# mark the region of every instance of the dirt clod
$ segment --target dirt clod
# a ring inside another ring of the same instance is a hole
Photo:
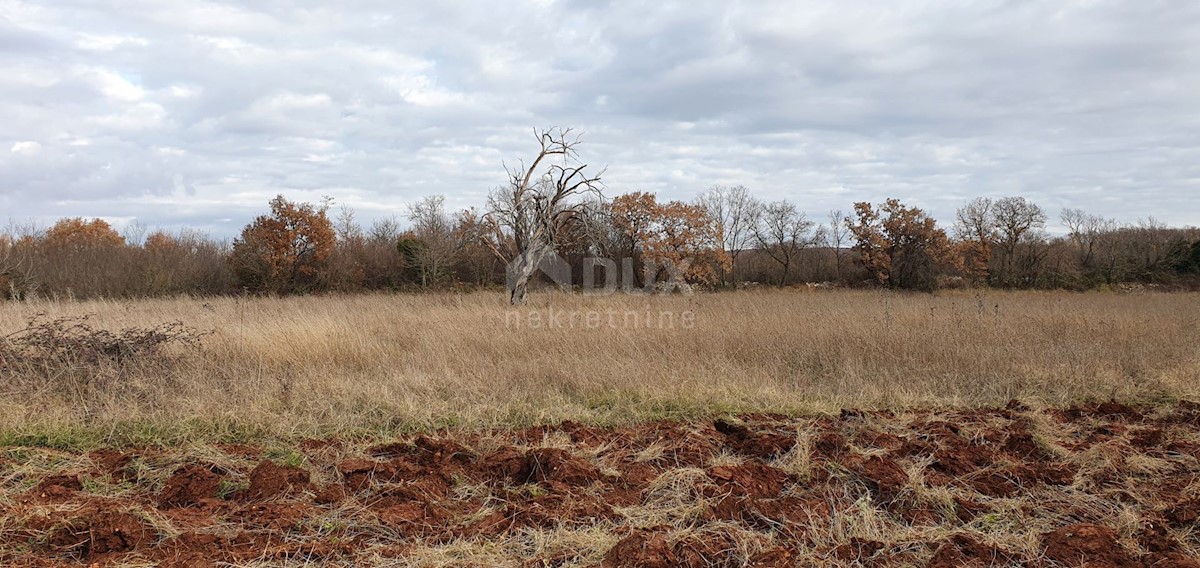
[[[80,511],[66,521],[52,528],[46,540],[47,545],[56,551],[87,561],[99,555],[135,551],[152,543],[155,537],[153,530],[141,519],[126,512],[98,507],[89,507]]]
[[[181,468],[172,474],[159,496],[159,505],[164,508],[177,507],[185,507],[198,504],[201,500],[216,497],[222,478],[214,472],[211,466],[200,464],[193,464]]]
[[[258,464],[250,474],[250,484],[244,495],[244,499],[251,500],[263,500],[273,498],[296,489],[302,489],[308,485],[310,478],[310,473],[300,468],[289,466],[280,466],[269,460],[264,460]]]
[[[35,487],[33,492],[40,498],[52,501],[66,499],[72,496],[75,492],[82,490],[82,483],[77,475],[53,475],[44,479]]]
[[[716,420],[714,424],[715,429],[726,437],[726,443],[738,453],[743,455],[765,459],[772,459],[789,451],[795,446],[797,436],[770,432],[764,433],[755,432],[744,426],[730,423],[724,420]]]
[[[1013,556],[993,546],[981,543],[971,536],[958,534],[938,548],[929,564],[929,568],[949,568],[999,566],[1008,565],[1013,562]]]
[[[1073,524],[1061,528],[1044,535],[1045,557],[1067,566],[1112,567],[1132,567],[1137,565],[1119,543],[1115,531],[1107,527],[1091,524]]]
[[[503,450],[489,457],[487,461],[493,463],[499,471],[513,483],[521,484],[553,481],[576,486],[589,484],[601,478],[596,466],[564,450],[556,448],[538,448],[522,454],[517,452]]]
[[[658,532],[644,531],[637,531],[619,541],[605,556],[601,565],[605,568],[673,568],[679,565],[675,553],[663,534]]]

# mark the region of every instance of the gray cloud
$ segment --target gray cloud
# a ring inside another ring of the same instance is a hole
[[[358,209],[360,218],[390,216],[421,195],[444,193],[453,207],[480,205],[488,189],[504,181],[501,164],[529,154],[533,126],[570,125],[586,132],[584,159],[607,170],[610,193],[644,190],[686,200],[713,183],[743,183],[766,199],[791,199],[814,215],[858,201],[900,197],[948,221],[957,205],[973,196],[1025,195],[1053,212],[1067,205],[1129,221],[1148,215],[1176,224],[1200,224],[1200,5],[1163,1],[998,1],[892,2],[814,0],[807,2],[586,2],[581,0],[447,3],[407,6],[366,0],[336,6],[310,1],[227,2],[167,0],[112,3],[0,1],[0,217],[41,220],[84,214],[165,227],[194,226],[231,235],[278,193],[311,201],[327,195]]]

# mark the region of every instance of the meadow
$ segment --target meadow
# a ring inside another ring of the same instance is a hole
[[[1197,294],[944,291],[933,295],[804,288],[670,296],[534,294],[528,307],[511,308],[498,293],[10,302],[0,305],[0,356],[0,564],[16,566],[228,567],[327,566],[793,567],[798,566],[1200,566],[1200,410]]]
[[[572,420],[601,426],[732,413],[778,413],[798,415],[856,409],[1002,406],[1012,398],[1036,405],[1060,406],[1085,400],[1155,401],[1194,397],[1200,389],[1200,294],[950,291],[934,294],[799,289],[663,296],[536,293],[527,307],[512,308],[496,293],[329,296],[270,298],[185,298],[132,301],[41,301],[0,303],[0,335],[18,332],[31,320],[88,316],[87,325],[99,330],[144,329],[175,320],[203,335],[199,347],[170,347],[153,359],[90,364],[73,361],[23,379],[13,365],[0,400],[0,430],[6,437],[72,445],[351,436],[377,437],[442,428],[510,428]]]

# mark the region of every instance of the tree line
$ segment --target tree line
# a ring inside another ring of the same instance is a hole
[[[849,213],[834,210],[812,218],[789,200],[762,201],[743,186],[713,186],[691,201],[661,200],[653,193],[633,192],[606,197],[600,183],[603,172],[592,174],[577,158],[578,139],[568,130],[537,131],[540,149],[531,163],[508,168],[509,182],[491,193],[485,208],[450,212],[442,196],[427,196],[410,205],[404,216],[361,226],[350,208],[333,209],[333,202],[298,203],[279,196],[232,241],[221,241],[195,231],[118,232],[102,219],[63,218],[48,229],[11,226],[0,235],[0,297],[8,299],[35,297],[143,297],[173,295],[274,294],[507,286],[511,302],[520,304],[546,258],[555,257],[578,285],[611,278],[648,290],[672,276],[696,287],[712,289],[820,283],[843,286],[875,286],[928,291],[949,287],[1043,288],[1085,289],[1129,283],[1190,287],[1200,284],[1200,228],[1171,228],[1150,218],[1129,225],[1071,208],[1058,213],[1069,233],[1055,237],[1045,231],[1049,213],[1025,197],[977,198],[961,205],[947,228],[920,209],[890,198],[880,204],[857,202]],[[595,258],[609,259],[598,271]]]

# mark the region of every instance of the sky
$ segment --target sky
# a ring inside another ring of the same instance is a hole
[[[972,197],[1024,196],[1046,209],[1054,232],[1059,210],[1068,206],[1131,223],[1148,216],[1173,225],[1200,225],[1200,2],[1139,0],[656,1],[542,0],[427,2],[362,1],[0,0],[0,221],[48,224],[63,216],[103,217],[119,227],[195,228],[232,237],[277,194],[313,203],[328,195],[363,221],[405,215],[409,202],[441,193],[453,209],[484,205],[487,192],[505,182],[504,165],[534,156],[533,129],[562,125],[583,134],[580,160],[605,172],[606,194],[652,191],[662,199],[692,199],[711,185],[745,185],[761,200],[789,199],[813,217],[892,197],[923,208],[948,226],[957,207]]]

